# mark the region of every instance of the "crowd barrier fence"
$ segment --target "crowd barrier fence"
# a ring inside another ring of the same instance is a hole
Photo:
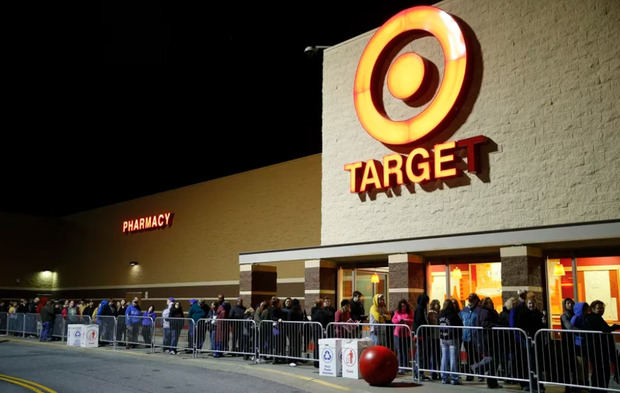
[[[307,321],[281,321],[263,320],[258,326],[258,331],[256,344],[257,356],[261,358],[287,359],[291,361],[295,360],[300,361],[319,361],[318,353],[319,339],[324,338],[324,331],[322,326],[319,322]]]
[[[263,321],[259,324],[250,319],[200,319],[197,323],[190,318],[173,318],[133,316],[97,316],[95,321],[99,326],[99,341],[112,344],[139,345],[166,350],[184,350],[193,354],[209,352],[217,356],[225,353],[256,357],[305,361],[318,361],[318,341],[322,338],[371,338],[376,345],[383,345],[393,350],[398,358],[400,370],[412,370],[414,378],[422,381],[424,372],[434,373],[445,380],[457,380],[462,376],[510,381],[539,390],[539,386],[551,385],[579,389],[620,392],[620,333],[605,333],[592,331],[541,329],[530,339],[522,329],[502,327],[487,328],[466,326],[424,325],[419,327],[414,337],[409,326],[403,324],[331,323],[324,329],[318,321]],[[0,336],[13,335],[24,337],[30,335],[41,336],[42,326],[40,314],[0,312]],[[65,318],[58,314],[50,327],[50,335],[66,340],[67,324],[91,324],[91,317],[75,315]]]
[[[99,342],[101,343],[112,344],[116,349],[117,343],[116,339],[117,323],[117,318],[114,316],[100,315],[95,317],[95,322],[99,327]]]
[[[460,381],[460,376],[484,378],[495,380],[489,382],[496,384],[498,380],[517,382],[523,387],[529,386],[530,392],[534,383],[534,361],[531,342],[523,330],[516,328],[498,327],[488,328],[465,326],[421,325],[416,332],[416,348],[417,380],[425,379],[424,372],[430,372],[437,375],[444,381]]]
[[[116,344],[121,343],[127,347],[144,346],[149,347],[153,352],[154,338],[153,331],[154,321],[151,317],[145,316],[118,316],[116,323],[116,333],[117,335]],[[123,340],[118,340],[119,332],[120,328],[124,328]]]
[[[7,336],[8,334],[8,313],[6,312],[0,312],[0,336]]]
[[[195,338],[196,352],[201,353],[205,352],[212,353],[214,357],[219,357],[224,354],[231,354],[242,355],[247,357],[256,355],[256,347],[255,347],[257,331],[257,326],[255,321],[251,319],[211,319],[203,318],[198,321],[195,326]]]
[[[195,357],[195,338],[194,334],[195,328],[195,323],[193,319],[189,318],[169,318],[157,317],[154,322],[153,341],[153,352],[157,348],[162,348],[162,351],[184,351],[194,353]]]
[[[620,364],[617,346],[620,341],[620,334],[578,330],[563,330],[541,329],[534,335],[536,367],[538,384],[562,386],[576,389],[588,389],[592,391],[603,390],[619,392],[620,371],[618,367]],[[612,387],[612,380],[616,382]]]

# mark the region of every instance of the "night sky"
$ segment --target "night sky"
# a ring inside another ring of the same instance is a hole
[[[38,11],[35,16],[20,16],[29,22],[14,31],[6,52],[11,60],[11,72],[6,73],[4,147],[0,162],[4,169],[4,186],[0,198],[0,210],[38,215],[60,216],[321,152],[321,54],[309,56],[303,52],[308,45],[334,45],[379,26],[395,13],[418,4],[431,4],[435,1],[334,1],[221,3],[217,2],[172,2],[112,0],[100,2],[100,19],[76,23],[87,10],[49,8]]]

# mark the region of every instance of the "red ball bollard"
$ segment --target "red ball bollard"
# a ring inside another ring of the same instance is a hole
[[[398,373],[398,362],[394,353],[388,348],[384,346],[373,346],[363,351],[359,361],[359,366],[361,374],[365,381],[374,386],[379,386],[386,385],[392,382]]]

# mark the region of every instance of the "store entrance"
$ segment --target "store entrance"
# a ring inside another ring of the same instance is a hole
[[[477,293],[480,298],[489,297],[493,302],[495,309],[501,313],[503,304],[502,299],[501,268],[501,262],[491,262],[477,263],[473,263],[439,264],[430,264],[427,268],[427,276],[428,294],[431,299],[437,299],[442,303],[447,297],[458,299],[461,304],[461,309],[465,305],[465,301],[470,293]]]
[[[388,267],[345,268],[341,267],[338,272],[338,307],[342,299],[351,299],[354,291],[362,292],[364,309],[368,313],[373,303],[373,298],[375,294],[383,294],[386,300],[386,304],[389,304],[388,291],[389,284],[388,279]]]

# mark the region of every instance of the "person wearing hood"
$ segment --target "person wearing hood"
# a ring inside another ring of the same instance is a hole
[[[99,337],[100,341],[100,345],[106,345],[110,342],[112,342],[117,338],[115,337],[114,320],[115,312],[110,306],[109,300],[102,300],[99,306],[95,312],[96,316],[95,320],[100,327]]]
[[[195,332],[197,331],[198,323],[200,319],[206,316],[197,299],[194,298],[189,300],[190,307],[188,313],[188,318],[192,319],[194,323],[188,326],[188,339],[189,345],[193,346],[195,337],[196,336]]]
[[[578,384],[583,385],[589,385],[589,371],[588,354],[586,346],[587,340],[584,333],[574,333],[575,355],[576,355],[578,372],[577,375]],[[575,330],[586,330],[586,317],[590,312],[589,304],[585,302],[578,302],[573,306],[574,314],[570,321],[571,324]]]
[[[170,318],[170,312],[174,304],[175,298],[171,297],[167,299],[166,308],[162,312],[162,317],[163,321],[162,324],[164,336],[163,341],[163,353],[168,352],[172,350],[171,345],[170,347],[171,341],[171,332],[169,316]]]
[[[572,298],[565,298],[562,303],[563,313],[561,316],[561,325],[562,329],[567,330],[573,330],[574,328],[571,322],[572,317],[575,315],[573,310],[575,303]]]
[[[389,323],[390,319],[390,314],[385,303],[385,298],[383,294],[376,294],[373,298],[373,305],[370,309],[370,323],[372,324],[370,330],[370,335],[375,345],[384,345],[387,343],[386,336],[386,330],[382,327],[376,324],[382,324]]]

